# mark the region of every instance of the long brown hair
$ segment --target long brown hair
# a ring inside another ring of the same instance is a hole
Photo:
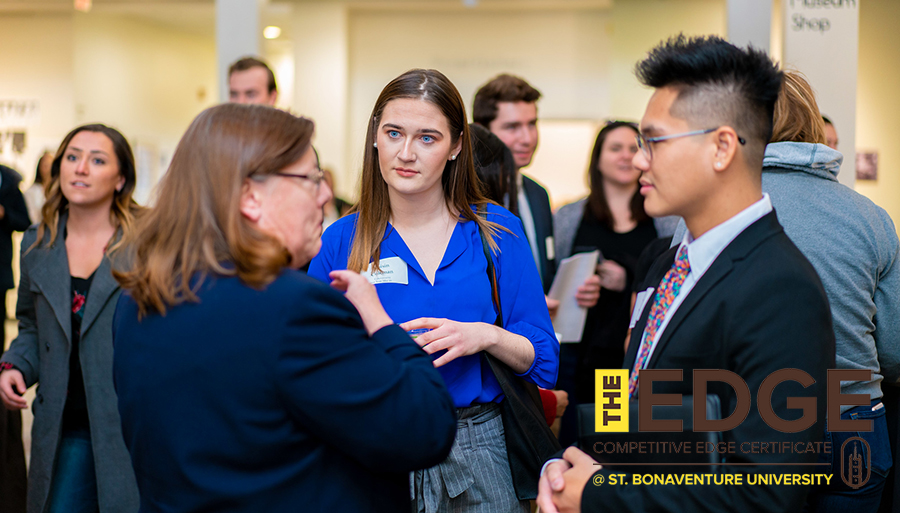
[[[160,185],[158,201],[153,209],[141,219],[134,235],[128,242],[133,264],[132,271],[114,274],[122,287],[130,292],[137,304],[140,316],[151,310],[164,314],[167,307],[198,299],[195,293],[208,273],[238,277],[250,286],[263,287],[272,281],[290,261],[290,254],[279,241],[255,228],[239,211],[242,188],[247,179],[272,174],[297,161],[310,147],[314,127],[313,122],[267,106],[224,104],[207,109],[197,116],[179,142],[168,170]]]
[[[614,219],[606,198],[603,177],[599,167],[603,145],[609,133],[619,128],[627,127],[633,130],[636,134],[640,134],[636,123],[623,121],[610,121],[599,131],[592,152],[588,172],[590,191],[585,207],[585,212],[593,215],[597,221],[614,230],[615,224]],[[630,205],[632,220],[639,223],[649,218],[644,209],[643,205],[644,199],[638,189],[632,197]]]
[[[470,205],[476,205],[480,211],[486,208],[487,201],[481,193],[473,162],[470,133],[462,98],[453,84],[441,73],[435,70],[413,69],[392,80],[383,90],[375,103],[367,130],[363,167],[361,175],[360,199],[353,211],[359,213],[355,234],[348,262],[348,270],[365,271],[371,261],[378,270],[380,248],[391,213],[388,187],[381,174],[377,151],[374,147],[380,118],[386,105],[394,99],[417,99],[435,104],[445,117],[451,132],[453,146],[461,140],[461,150],[456,159],[446,162],[441,181],[445,202],[452,212],[458,212],[462,221],[474,221],[486,235],[492,251],[499,251],[494,239],[502,226],[484,219],[472,211]]]
[[[815,93],[801,72],[793,70],[785,70],[781,91],[775,105],[773,124],[773,132],[770,142],[787,142],[826,143],[825,124],[816,101]]]
[[[132,149],[123,135],[117,130],[102,124],[88,124],[77,127],[67,134],[61,143],[52,162],[50,182],[44,185],[46,200],[41,210],[41,217],[37,230],[36,242],[27,250],[29,251],[44,242],[48,248],[55,243],[58,233],[59,216],[68,210],[68,201],[63,194],[60,185],[60,166],[65,153],[71,141],[78,133],[85,131],[103,134],[111,141],[119,168],[119,174],[126,180],[122,189],[114,192],[110,213],[114,227],[122,232],[123,238],[109,246],[107,250],[112,251],[120,247],[123,239],[132,231],[136,218],[143,209],[132,198],[136,183],[136,169]]]

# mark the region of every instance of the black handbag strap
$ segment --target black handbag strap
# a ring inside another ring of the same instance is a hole
[[[486,358],[492,370],[502,389],[506,391],[511,387],[521,388],[531,399],[535,410],[543,416],[543,408],[539,392],[536,385],[517,377],[507,365],[492,355],[485,353]],[[487,238],[483,230],[478,229],[487,263],[487,274],[491,287],[492,300],[497,314],[494,325],[503,328],[502,310],[499,293],[499,284],[496,271]],[[484,219],[483,211],[479,209],[477,214]]]
[[[491,285],[492,300],[497,314],[494,324],[499,327],[503,327],[502,311],[499,294],[499,285],[497,279],[496,270],[494,266],[492,257],[487,238],[482,230],[478,229],[481,239],[484,253],[487,263],[487,273],[489,281]]]
[[[507,454],[514,487],[518,500],[531,500],[537,497],[537,480],[544,462],[560,450],[559,442],[546,424],[539,391],[536,385],[516,375],[509,366],[487,352],[482,352],[484,357],[498,382],[505,397],[501,404]],[[487,273],[491,286],[492,299],[497,313],[495,325],[502,328],[503,322],[497,274],[486,235],[483,230],[479,229],[487,265]],[[480,208],[478,212],[480,217],[485,218]]]

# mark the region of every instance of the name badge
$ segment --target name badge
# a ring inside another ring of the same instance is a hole
[[[651,287],[637,294],[629,325],[629,329],[634,328],[647,304],[650,298],[653,297],[654,289],[655,288]]]
[[[373,264],[370,263],[366,272],[361,273],[371,284],[392,283],[408,285],[408,265],[399,257],[392,257],[388,258],[382,258],[379,262],[380,272],[373,273]]]

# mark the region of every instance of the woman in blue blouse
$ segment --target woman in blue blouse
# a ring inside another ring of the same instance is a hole
[[[520,220],[501,207],[488,203],[481,193],[474,167],[464,105],[456,88],[442,73],[432,70],[410,70],[388,84],[378,98],[368,126],[359,203],[352,214],[334,223],[323,235],[322,250],[310,265],[309,274],[328,282],[331,271],[348,269],[367,273],[389,315],[407,330],[429,330],[416,338],[441,373],[455,402],[459,419],[456,442],[447,461],[435,467],[411,475],[413,511],[434,511],[448,506],[455,511],[528,511],[527,501],[517,501],[511,480],[498,403],[503,400],[501,389],[481,352],[489,352],[530,382],[549,389],[556,383],[559,350],[532,257]],[[495,262],[503,316],[501,329],[493,324],[496,318],[481,235],[483,231]]]

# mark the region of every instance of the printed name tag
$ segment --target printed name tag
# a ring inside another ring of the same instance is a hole
[[[629,329],[634,328],[640,317],[647,303],[654,293],[654,288],[650,287],[644,291],[638,293],[636,297],[634,309],[633,309],[629,326]]]
[[[382,258],[379,262],[380,272],[372,273],[373,265],[370,263],[366,272],[361,273],[371,284],[394,283],[408,285],[408,265],[399,257],[391,257],[389,258]]]

